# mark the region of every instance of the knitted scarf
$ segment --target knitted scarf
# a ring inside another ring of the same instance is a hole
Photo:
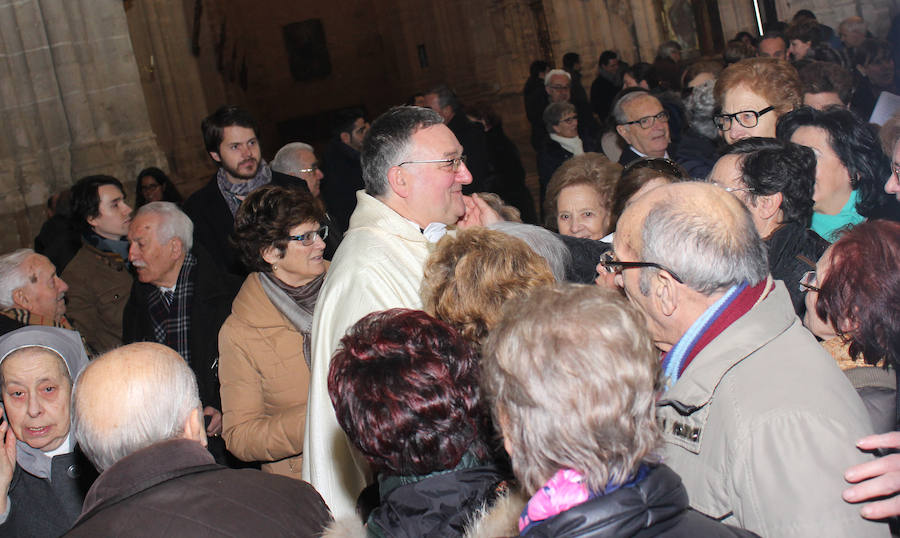
[[[26,326],[33,325],[56,327],[65,329],[74,330],[73,327],[64,314],[58,321],[43,316],[33,315],[30,311],[20,308],[14,307],[0,311],[0,315],[10,318]]]
[[[556,142],[566,150],[576,156],[584,153],[582,140],[578,136],[571,138],[563,137],[551,132],[550,138]]]
[[[196,258],[189,252],[186,256],[178,276],[171,304],[166,300],[162,289],[154,287],[148,298],[149,313],[154,333],[154,340],[158,343],[166,345],[178,352],[190,365],[190,341],[191,309],[194,292],[194,284],[191,278],[192,271],[196,264]]]
[[[224,168],[220,167],[217,172],[217,185],[225,200],[232,215],[235,215],[244,197],[253,191],[262,186],[270,183],[272,175],[270,167],[265,160],[261,160],[255,177],[249,180],[236,184],[228,181]]]
[[[290,321],[303,337],[303,346],[304,358],[311,369],[311,328],[314,309],[322,285],[324,281],[325,273],[323,273],[305,285],[298,287],[289,286],[269,272],[260,273],[260,283],[267,296],[276,308]]]
[[[520,534],[524,534],[535,524],[551,518],[576,506],[601,495],[609,494],[619,489],[632,486],[643,480],[649,472],[649,466],[642,463],[637,472],[626,482],[621,484],[608,484],[601,492],[593,492],[586,486],[583,474],[573,469],[562,469],[556,472],[529,500],[519,518],[519,528]]]
[[[767,278],[751,288],[747,282],[732,287],[717,301],[705,311],[662,359],[662,367],[666,380],[666,390],[670,389],[678,380],[696,355],[717,336],[734,322],[745,314],[770,291],[769,281]]]

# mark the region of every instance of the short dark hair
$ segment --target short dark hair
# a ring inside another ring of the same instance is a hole
[[[609,229],[614,231],[617,223],[628,202],[636,193],[653,179],[661,178],[671,183],[688,181],[692,178],[682,166],[668,159],[660,158],[645,158],[634,161],[626,166],[614,188],[610,202],[610,218]]]
[[[805,42],[809,42],[813,47],[822,42],[822,30],[819,24],[814,20],[805,20],[807,21],[796,22],[792,23],[785,31],[785,37],[788,42],[796,39]]]
[[[732,64],[744,59],[756,57],[758,54],[756,49],[752,46],[747,44],[741,40],[736,39],[728,42],[723,53],[723,59],[726,65]]]
[[[353,131],[356,120],[360,118],[365,118],[364,112],[358,108],[346,108],[338,111],[334,114],[332,125],[332,136],[339,138],[342,133],[350,133]]]
[[[269,247],[273,247],[283,256],[289,242],[290,229],[307,222],[323,223],[325,219],[325,212],[318,200],[307,192],[270,185],[266,185],[252,192],[241,204],[235,216],[233,242],[244,264],[253,271],[270,272],[273,267],[262,258],[262,251]]]
[[[852,75],[844,68],[834,63],[828,62],[811,61],[800,67],[798,71],[804,94],[836,93],[843,104],[848,105],[853,95],[853,82]]]
[[[218,152],[223,139],[225,128],[231,126],[238,126],[251,129],[258,135],[258,126],[256,121],[248,111],[240,107],[233,105],[223,105],[212,114],[206,117],[201,124],[201,129],[205,146],[207,152]]]
[[[602,52],[600,56],[598,61],[598,65],[602,67],[607,65],[610,61],[614,59],[618,59],[618,56],[616,52],[611,50],[607,50]]]
[[[795,22],[799,20],[805,20],[803,19],[813,20],[817,20],[815,14],[811,10],[807,9],[799,9],[795,14],[791,20]]]
[[[796,222],[808,228],[813,212],[813,193],[816,171],[816,158],[813,150],[807,147],[773,138],[752,137],[740,140],[728,148],[725,155],[741,155],[740,166],[742,173],[742,181],[751,191],[747,193],[751,203],[755,203],[756,197],[782,193],[781,207],[783,223]]]
[[[563,68],[568,71],[572,70],[574,68],[575,64],[580,62],[580,57],[578,53],[573,52],[569,52],[564,55],[562,60],[563,62]]]
[[[646,80],[650,90],[655,89],[658,85],[658,78],[656,75],[656,71],[651,64],[644,62],[639,62],[625,69],[624,74],[630,76],[638,83]]]
[[[461,107],[461,104],[453,90],[445,84],[440,84],[430,89],[426,94],[435,94],[438,99],[438,103],[440,107],[450,106],[454,113],[457,113]]]
[[[531,63],[529,68],[530,76],[534,77],[538,77],[541,73],[546,71],[549,67],[547,62],[542,60],[536,60]]]
[[[114,185],[125,194],[122,183],[114,177],[106,175],[93,175],[82,178],[71,187],[71,217],[75,226],[82,231],[90,230],[91,226],[87,223],[87,219],[100,216],[99,203],[100,205],[99,188],[104,185]]]
[[[777,138],[787,142],[799,127],[814,127],[824,130],[827,134],[828,143],[849,173],[852,188],[859,193],[856,211],[866,218],[882,205],[884,181],[890,174],[889,160],[882,151],[877,132],[870,126],[849,110],[838,107],[831,107],[822,111],[804,106],[780,117],[776,126]]]
[[[156,167],[149,167],[140,171],[137,177],[137,182],[135,204],[135,210],[148,202],[142,191],[141,178],[150,176],[163,190],[163,196],[162,201],[172,202],[179,205],[183,202],[183,198],[169,177],[160,169]]]
[[[479,380],[478,353],[455,329],[421,311],[404,309],[393,309],[367,315],[350,328],[331,361],[328,374],[328,389],[339,423],[351,442],[363,455],[376,473],[395,475],[421,475],[454,468],[466,452],[473,452],[477,457],[487,458],[488,450],[485,435],[489,427],[489,416],[482,402]]]
[[[831,324],[837,334],[850,343],[849,352],[854,359],[862,356],[866,363],[874,365],[884,358],[893,369],[900,366],[900,307],[900,224],[882,219],[860,223],[846,233],[832,245],[830,265],[826,277],[818,282],[820,289],[815,305],[816,313]],[[846,335],[841,327],[847,327],[847,322],[851,322],[853,328]]]

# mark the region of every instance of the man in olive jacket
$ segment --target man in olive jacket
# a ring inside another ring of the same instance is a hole
[[[795,316],[786,288],[769,276],[765,248],[744,205],[723,189],[710,184],[682,183],[653,189],[630,205],[619,220],[614,240],[615,260],[604,264],[618,272],[616,280],[633,304],[643,312],[656,346],[665,353],[662,362],[667,391],[659,398],[657,415],[664,431],[664,461],[683,478],[693,508],[711,517],[765,536],[889,536],[888,525],[861,519],[856,508],[841,500],[843,469],[871,458],[855,449],[855,441],[873,430],[863,404],[843,373]]]

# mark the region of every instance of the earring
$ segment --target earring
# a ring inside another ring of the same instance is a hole
[[[275,273],[273,272],[277,271],[277,264],[272,264],[272,272]]]

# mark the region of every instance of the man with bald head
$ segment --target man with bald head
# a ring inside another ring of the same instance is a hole
[[[186,362],[172,349],[156,343],[139,343],[118,348],[94,360],[78,379],[73,395],[73,429],[79,445],[101,473],[86,497],[82,513],[68,536],[184,536],[199,535],[258,536],[318,536],[331,518],[322,499],[309,484],[293,479],[252,470],[233,470],[216,464],[205,447],[207,440],[196,380]]]
[[[765,247],[745,206],[723,188],[704,183],[678,183],[652,189],[627,207],[617,224],[612,255],[597,267],[616,272],[615,281],[644,315],[655,344],[664,354],[662,360],[666,386],[658,402],[658,418],[664,430],[664,460],[683,477],[693,508],[711,517],[768,536],[888,536],[887,526],[862,520],[852,506],[841,501],[842,471],[852,462],[864,462],[870,457],[855,450],[855,439],[872,429],[865,408],[846,377],[796,317],[785,285],[769,276]]]

